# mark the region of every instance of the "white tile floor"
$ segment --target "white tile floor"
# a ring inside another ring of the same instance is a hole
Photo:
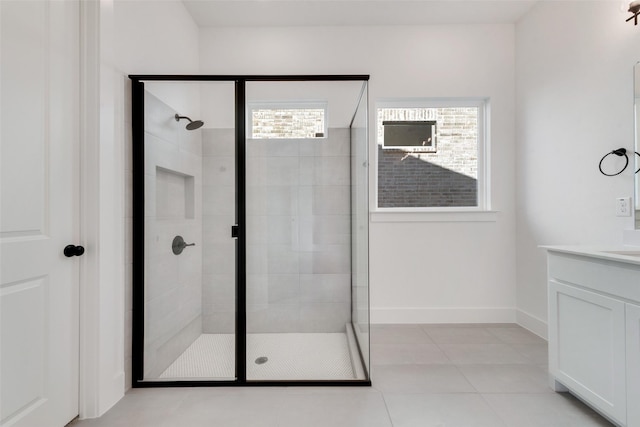
[[[313,427],[317,426],[348,427],[364,426],[369,427],[566,427],[611,426],[607,421],[569,394],[554,393],[547,385],[546,341],[515,325],[388,325],[371,327],[373,387],[326,388],[278,387],[260,388],[172,388],[131,390],[118,404],[100,419],[73,422],[72,427],[174,427],[248,426],[255,427]]]

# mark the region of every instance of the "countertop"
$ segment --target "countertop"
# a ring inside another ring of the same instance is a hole
[[[640,266],[640,247],[636,246],[603,246],[539,246],[551,252],[557,252],[578,255],[625,263],[638,265]],[[610,252],[620,252],[622,251],[629,251],[639,255],[626,255]]]

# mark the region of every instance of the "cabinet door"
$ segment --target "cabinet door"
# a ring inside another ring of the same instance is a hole
[[[578,395],[604,414],[623,425],[626,423],[625,336],[625,304],[617,300],[579,288],[562,284],[552,280],[549,284],[549,342],[550,354],[549,367],[551,375],[559,382]]]
[[[627,382],[628,426],[633,427],[640,426],[640,390],[640,306],[631,304],[626,304],[626,323],[627,367]]]

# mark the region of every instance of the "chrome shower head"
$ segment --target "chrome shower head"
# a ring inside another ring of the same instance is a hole
[[[186,125],[186,130],[194,130],[199,128],[203,126],[204,122],[200,120],[192,121],[189,117],[185,116],[180,116],[179,114],[175,114],[175,120],[178,121],[182,119],[186,119],[190,122]]]

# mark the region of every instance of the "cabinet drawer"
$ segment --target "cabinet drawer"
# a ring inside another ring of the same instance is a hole
[[[640,303],[640,266],[601,259],[591,258],[587,260],[583,257],[576,256],[571,254],[550,252],[548,259],[548,277],[557,281],[574,284],[625,299]]]

